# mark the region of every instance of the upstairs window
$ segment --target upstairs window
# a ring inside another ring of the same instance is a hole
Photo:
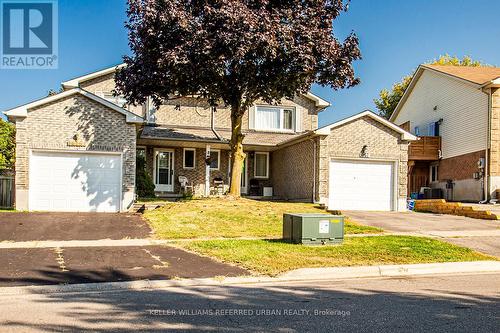
[[[106,100],[118,106],[123,108],[127,103],[127,100],[122,96],[114,96],[112,92],[100,92],[102,93],[98,93],[97,95]]]
[[[419,136],[420,136],[420,128],[417,126],[415,126],[414,131],[414,135]]]
[[[268,107],[260,106],[255,107],[255,128],[259,130],[267,130],[290,131],[295,131],[295,110],[292,108]]]

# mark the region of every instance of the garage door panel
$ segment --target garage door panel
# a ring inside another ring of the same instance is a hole
[[[107,154],[64,153],[34,152],[31,157],[30,162],[30,210],[63,211],[82,211],[116,212],[120,209],[121,183],[120,156]]]
[[[338,161],[330,161],[329,208],[336,210],[393,210],[393,196],[394,190],[393,172],[394,164],[390,162],[336,160]]]

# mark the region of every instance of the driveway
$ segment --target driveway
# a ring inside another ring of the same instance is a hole
[[[383,228],[386,232],[397,233],[411,233],[438,238],[459,245],[468,247],[480,252],[500,257],[500,221],[475,219],[459,216],[439,214],[411,212],[377,212],[355,211],[344,211],[343,213],[354,221],[366,225]]]
[[[28,285],[69,284],[140,280],[144,279],[153,280],[161,280],[177,278],[199,278],[219,276],[237,276],[248,275],[247,271],[237,267],[217,262],[209,258],[196,255],[173,247],[163,246],[119,247],[108,247],[60,248],[0,249],[0,287]]]
[[[0,286],[81,283],[136,280],[147,279],[198,278],[220,276],[237,276],[249,274],[245,270],[169,246],[153,245],[142,245],[151,243],[152,230],[140,214],[74,213],[14,213],[0,213]]]
[[[0,241],[29,241],[52,240],[88,240],[111,239],[140,238],[149,238],[152,230],[140,214],[83,213],[78,213],[32,212],[28,213],[20,212],[14,212],[10,213],[0,213]]]

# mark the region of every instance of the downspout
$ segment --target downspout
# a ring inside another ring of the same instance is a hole
[[[488,95],[488,107],[487,130],[487,140],[486,145],[485,156],[484,181],[484,200],[486,203],[489,199],[490,193],[489,168],[489,150],[491,143],[491,126],[492,104],[492,94],[490,88]]]
[[[216,107],[215,105],[211,105],[211,129],[214,134],[217,138],[218,140],[223,141],[222,137],[220,135],[215,129],[215,117]]]
[[[487,203],[489,199],[489,159],[489,149],[491,141],[491,124],[492,102],[491,89],[487,92],[485,92],[484,87],[480,87],[481,91],[487,95],[488,101],[487,126],[486,146],[485,151],[485,160],[483,180],[483,199],[478,203]]]

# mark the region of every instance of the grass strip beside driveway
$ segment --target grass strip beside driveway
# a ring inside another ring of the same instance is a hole
[[[341,245],[315,246],[308,246],[286,243],[276,240],[216,240],[185,242],[179,242],[178,245],[188,250],[215,258],[222,261],[234,264],[254,272],[273,276],[291,270],[301,268],[346,266],[397,264],[405,264],[491,260],[498,260],[496,258],[478,253],[470,249],[423,237],[399,236],[381,236],[375,237],[347,238]]]
[[[213,199],[198,199],[181,201],[173,203],[167,203],[164,207],[154,210],[145,212],[144,216],[154,230],[156,237],[163,239],[201,238],[232,238],[245,237],[278,238],[282,237],[282,219],[283,213],[327,213],[316,205],[309,203],[300,203],[259,201],[242,198],[234,200],[219,198]],[[347,221],[345,225],[345,234],[379,233],[383,231],[377,227],[364,226]]]

